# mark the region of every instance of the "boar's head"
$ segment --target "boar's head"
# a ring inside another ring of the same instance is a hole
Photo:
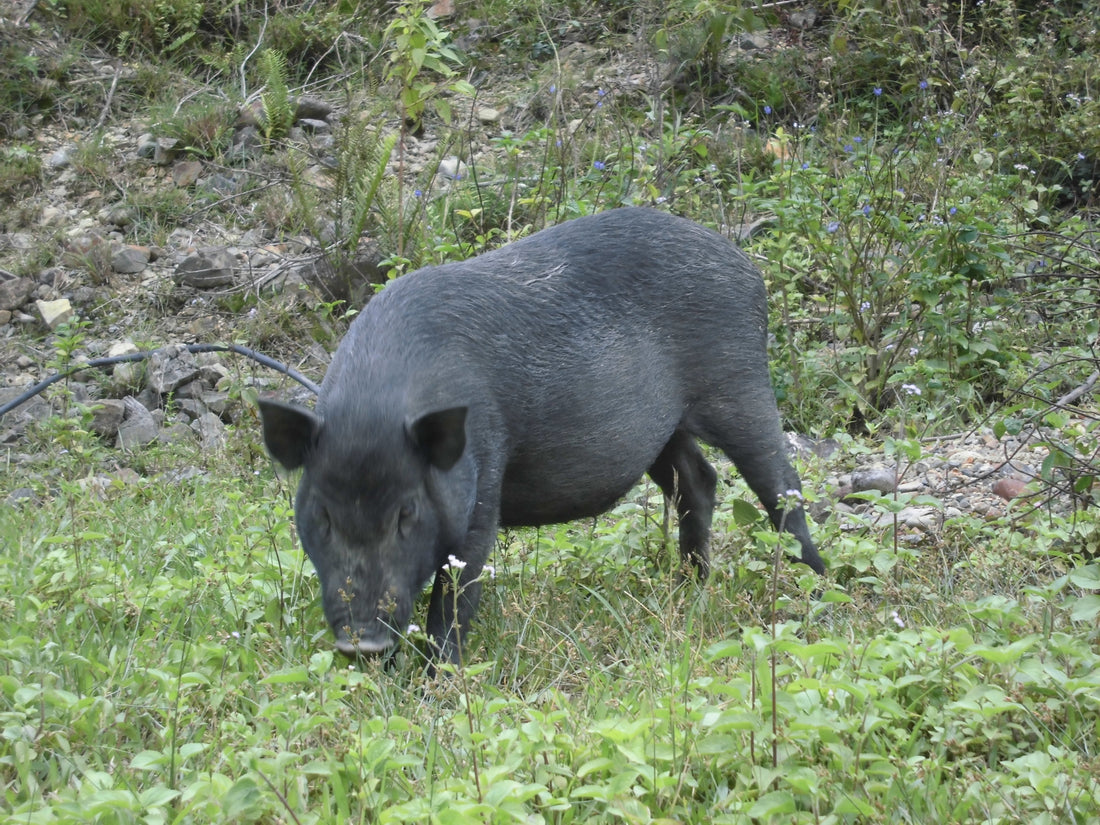
[[[453,554],[460,553],[475,499],[471,462],[464,462],[466,407],[455,407],[405,416],[388,414],[369,421],[359,412],[336,411],[323,417],[304,408],[269,400],[260,400],[264,440],[271,455],[288,470],[303,469],[295,504],[295,517],[300,540],[321,581],[324,612],[336,636],[336,648],[347,654],[382,652],[393,646],[407,629],[415,599],[426,582]]]

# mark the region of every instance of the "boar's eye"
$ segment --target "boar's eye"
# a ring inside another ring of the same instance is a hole
[[[401,535],[406,538],[410,535],[415,524],[418,518],[418,510],[416,501],[409,501],[402,505],[398,514],[398,529]]]

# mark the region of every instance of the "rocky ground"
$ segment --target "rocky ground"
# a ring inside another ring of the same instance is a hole
[[[157,440],[191,439],[216,452],[225,444],[227,425],[254,426],[254,417],[242,416],[241,385],[296,390],[306,400],[310,393],[287,378],[235,354],[189,352],[184,344],[236,341],[272,354],[318,382],[327,362],[325,336],[272,333],[267,313],[285,320],[310,311],[333,292],[314,237],[276,234],[263,219],[245,220],[261,193],[255,185],[267,171],[254,108],[244,107],[236,125],[228,166],[181,154],[178,142],[150,130],[148,119],[89,116],[33,119],[15,139],[34,148],[42,162],[42,184],[5,208],[0,237],[0,405],[9,404],[67,364],[157,350],[154,356],[82,371],[69,382],[32,396],[0,418],[0,442],[7,465],[35,463],[26,435],[28,425],[81,402],[93,408],[92,429],[118,452],[118,466],[128,467],[128,456]],[[857,449],[792,436],[792,446],[820,465],[819,511],[840,509],[857,525],[872,517],[872,508],[847,496],[864,489],[934,497],[934,502],[912,504],[897,517],[913,535],[938,533],[945,520],[965,513],[996,519],[1027,487],[1046,455],[1038,437],[997,439],[988,429],[923,441],[921,459],[898,465],[874,445]],[[562,56],[581,77],[579,94],[606,89],[627,95],[643,89],[654,79],[648,66],[577,43]],[[321,166],[345,111],[320,95],[297,99],[294,128],[287,139],[304,147]],[[163,196],[174,191],[203,205],[222,199],[235,202],[234,221],[218,221],[204,205],[181,210],[177,226],[141,237],[137,192]],[[481,129],[483,147],[503,120],[520,126],[532,101],[512,96],[481,100],[467,115]],[[82,68],[91,81],[113,89],[125,67],[90,55]],[[439,150],[430,134],[410,139],[403,163],[423,163]],[[457,158],[445,157],[438,173],[454,179],[463,171]],[[58,336],[62,323],[79,320],[78,338]],[[44,267],[26,265],[46,248],[57,250]],[[1,492],[12,501],[29,493],[6,486]],[[368,282],[374,275],[368,265],[356,275]]]

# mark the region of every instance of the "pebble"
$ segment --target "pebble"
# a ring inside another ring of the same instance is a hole
[[[1028,485],[1022,480],[1014,478],[1002,478],[993,484],[992,491],[997,495],[1006,500],[1011,500],[1019,497],[1025,493]]]

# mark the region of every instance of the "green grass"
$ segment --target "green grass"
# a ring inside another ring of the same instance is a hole
[[[1100,565],[1069,565],[1052,550],[1071,528],[1058,520],[950,527],[936,546],[908,548],[882,529],[839,534],[832,521],[816,529],[832,570],[824,585],[798,565],[782,564],[773,601],[770,562],[775,535],[760,522],[737,523],[732,502],[747,493],[735,479],[717,516],[715,573],[705,587],[682,586],[661,531],[662,503],[649,485],[599,521],[503,535],[466,665],[446,677],[427,679],[414,639],[391,664],[350,664],[330,650],[315,579],[291,529],[291,484],[255,461],[258,435],[242,428],[223,456],[203,457],[178,448],[156,455],[138,479],[101,482],[103,451],[78,435],[38,467],[9,466],[1,493],[30,485],[39,500],[0,511],[0,611],[7,631],[0,647],[0,811],[6,822],[897,822],[1087,822],[1100,816],[1098,769]]]

